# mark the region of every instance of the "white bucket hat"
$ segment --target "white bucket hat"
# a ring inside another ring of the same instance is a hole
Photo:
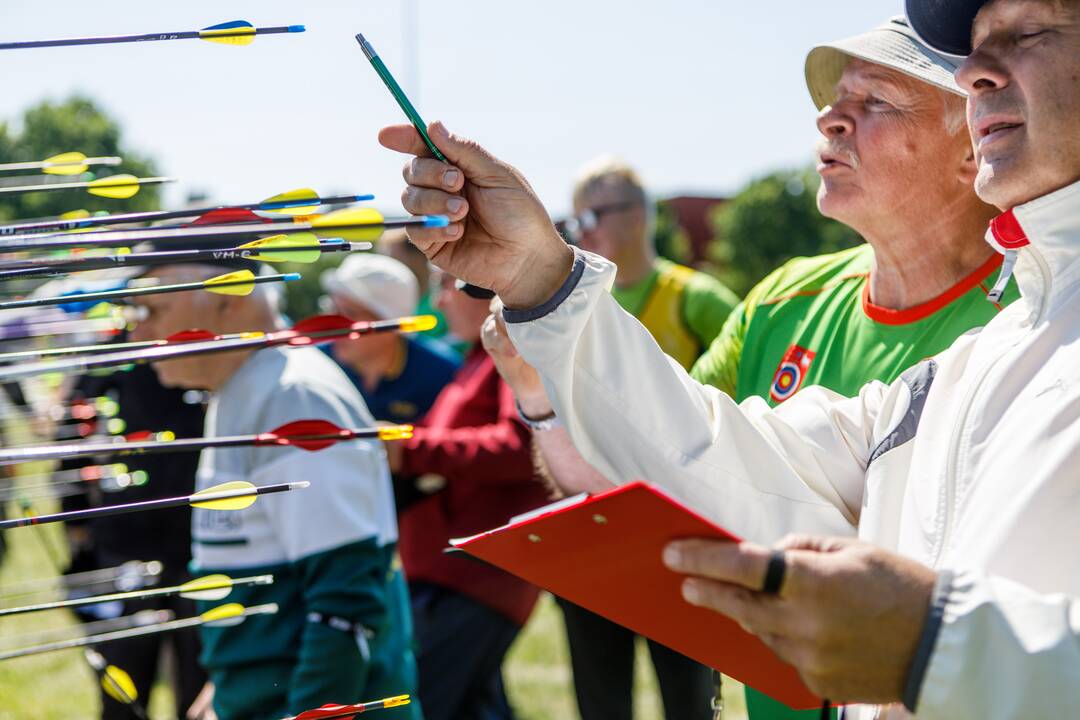
[[[332,295],[343,295],[367,307],[380,318],[385,319],[410,315],[415,312],[419,299],[419,288],[417,279],[409,268],[399,261],[385,255],[370,253],[350,254],[338,268],[324,272],[319,279],[322,289]]]
[[[871,31],[835,42],[816,46],[808,54],[805,65],[806,82],[812,99],[819,110],[835,102],[835,88],[847,64],[854,58],[892,69],[957,95],[966,96],[954,80],[959,59],[939,54],[923,43],[902,16],[897,16]]]

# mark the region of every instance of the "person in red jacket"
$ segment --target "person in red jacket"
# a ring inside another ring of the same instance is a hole
[[[426,720],[508,720],[514,717],[505,694],[501,671],[504,656],[534,607],[538,589],[500,570],[463,557],[443,554],[450,538],[468,536],[505,524],[512,517],[546,503],[546,487],[535,477],[529,431],[519,420],[512,392],[501,380],[491,359],[478,342],[490,303],[455,289],[454,277],[442,276],[437,301],[453,334],[473,344],[462,366],[418,424],[412,440],[386,445],[392,471],[418,477],[418,486],[431,494],[407,508],[399,519],[399,549],[412,598],[419,677],[419,694]]]

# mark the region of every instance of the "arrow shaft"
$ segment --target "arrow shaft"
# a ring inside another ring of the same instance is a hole
[[[297,207],[316,206],[330,204],[343,204],[366,201],[374,199],[374,195],[343,195],[318,198],[203,207],[191,209],[137,212],[90,217],[78,219],[55,219],[4,225],[0,225],[0,236],[43,232],[62,231],[92,227],[197,217],[214,211],[233,210],[272,211]]]
[[[162,564],[158,561],[129,561],[117,566],[45,578],[32,579],[5,585],[0,599],[6,600],[15,597],[57,590],[68,590],[103,585],[111,585],[116,587],[121,580],[130,585],[139,584],[143,587],[156,584],[163,570]]]
[[[0,608],[0,616],[21,614],[70,607],[76,607],[132,599],[141,599],[182,594],[189,591],[183,586],[170,586],[172,587],[121,592],[89,597],[69,599],[60,601],[10,608]],[[259,585],[268,584],[273,580],[273,575],[260,575],[232,579],[228,582],[199,586],[197,590],[208,590],[228,588],[255,584]]]
[[[294,487],[291,483],[279,484],[255,487],[249,490],[227,491],[210,494],[184,496],[143,501],[120,505],[108,506],[36,516],[9,519],[0,521],[0,530],[36,525],[118,515],[148,510],[171,508],[209,501],[230,499],[288,491]]]
[[[32,192],[91,188],[94,181],[88,182],[62,183],[45,183],[37,185],[4,187],[0,187],[0,194],[18,194]],[[140,178],[135,181],[121,183],[100,187],[123,187],[133,185],[148,185],[174,182],[175,178],[161,177],[153,177],[151,178]]]
[[[196,39],[202,39],[202,30],[177,32],[71,38],[0,43],[0,50],[24,49],[89,45]],[[291,26],[276,26],[272,27],[249,29],[235,32],[223,31],[214,31],[213,38],[240,37],[255,35],[281,34],[295,32]]]
[[[0,164],[0,171],[15,171],[50,168],[57,167],[75,167],[97,165],[115,166],[121,164],[122,160],[120,157],[111,156],[107,157],[98,157],[86,158],[81,161],[73,162],[51,162],[46,160],[16,163],[8,163]]]
[[[350,327],[305,333],[288,330],[259,337],[218,339],[174,344],[143,350],[129,350],[92,356],[23,364],[0,368],[0,383],[52,372],[78,373],[94,369],[127,365],[134,363],[147,363],[197,355],[290,344],[301,345],[321,344],[342,337],[400,330],[401,324],[396,319],[366,323],[357,323]],[[0,462],[4,455],[0,451]]]
[[[199,626],[211,622],[199,616],[129,629],[115,631],[43,644],[37,646],[7,651],[0,653],[0,661],[66,649],[80,647],[133,637],[137,637]],[[271,603],[247,608],[238,617],[248,617],[252,615],[276,612],[277,606]]]
[[[51,249],[86,246],[101,247],[128,246],[147,241],[165,241],[175,239],[215,240],[307,232],[315,231],[328,236],[336,231],[376,228],[397,228],[422,227],[431,222],[425,218],[391,219],[375,223],[348,223],[317,225],[306,222],[286,222],[259,224],[215,226],[211,225],[161,229],[148,229],[124,231],[92,231],[75,235],[49,234],[20,239],[16,242],[0,244],[0,252],[12,250]]]
[[[30,298],[14,301],[0,302],[0,309],[13,309],[104,300],[188,291],[205,290],[210,286],[203,282],[192,282],[157,287],[135,288],[41,298]],[[214,283],[212,287],[230,287],[281,282],[287,277],[283,273],[273,275],[259,276],[249,279]],[[0,279],[4,278],[4,273],[0,271]]]

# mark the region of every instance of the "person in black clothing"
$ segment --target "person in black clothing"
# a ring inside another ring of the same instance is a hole
[[[111,567],[130,560],[160,560],[164,566],[160,585],[176,585],[191,579],[186,570],[191,554],[190,508],[184,507],[66,524],[73,557],[69,572]],[[202,435],[204,409],[201,402],[185,402],[183,390],[162,388],[152,368],[142,364],[129,371],[102,376],[86,375],[78,380],[69,401],[109,395],[119,403],[119,416],[126,424],[126,432],[170,430],[178,437],[198,437]],[[173,683],[177,717],[183,717],[207,679],[198,662],[199,642],[196,630],[183,631],[113,642],[97,647],[108,662],[130,673],[142,702],[146,701],[156,677],[163,646],[170,646],[175,659]],[[84,493],[63,499],[64,510],[188,494],[194,490],[198,453],[187,452],[139,456],[123,459],[130,471],[144,470],[150,481],[140,487],[130,487],[121,492],[104,492],[95,484],[87,483]],[[126,615],[145,609],[172,609],[178,618],[196,615],[194,602],[174,597],[88,607],[82,618],[90,620]],[[102,717],[108,720],[128,720],[136,715],[126,706],[102,693]],[[65,461],[63,470],[96,463],[92,461]]]

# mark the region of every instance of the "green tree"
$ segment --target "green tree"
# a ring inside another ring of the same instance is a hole
[[[75,96],[61,102],[45,101],[25,111],[16,129],[6,122],[0,123],[0,163],[40,160],[62,152],[79,151],[89,156],[118,156],[124,159],[123,165],[118,168],[103,168],[99,174],[87,173],[81,176],[72,176],[71,180],[88,180],[122,171],[141,177],[156,175],[153,161],[122,145],[120,126],[87,98]],[[133,197],[124,201],[95,197],[81,190],[60,191],[0,196],[0,219],[7,220],[52,216],[73,210],[119,212],[156,209],[160,207],[160,195],[158,186],[145,186]]]
[[[816,194],[820,179],[811,168],[777,172],[753,181],[728,203],[716,209],[711,219],[715,237],[709,247],[709,260],[717,266],[717,276],[739,295],[743,295],[770,272],[791,258],[833,252],[854,246],[862,241],[855,232],[839,222],[823,217],[817,209]]]

